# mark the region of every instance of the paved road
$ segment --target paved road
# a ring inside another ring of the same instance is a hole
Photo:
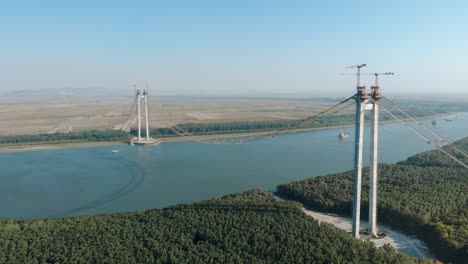
[[[381,247],[385,244],[389,244],[393,246],[397,251],[405,253],[410,256],[421,258],[434,258],[430,253],[425,244],[421,241],[417,239],[404,234],[394,230],[387,226],[383,225],[379,225],[379,231],[387,234],[387,236],[383,238],[374,239],[370,239],[377,247]],[[351,232],[352,227],[350,218],[341,217],[330,215],[308,210],[303,207],[303,211],[308,215],[321,222],[331,223],[337,227],[346,231]],[[367,228],[368,223],[364,221],[361,221],[361,228]]]

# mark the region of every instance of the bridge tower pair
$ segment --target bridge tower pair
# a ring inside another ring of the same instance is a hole
[[[148,89],[142,91],[136,90],[137,117],[137,137],[131,140],[131,144],[142,145],[152,145],[157,144],[160,142],[150,137],[149,124],[149,118],[148,101],[149,103],[148,94]],[[142,119],[142,104],[144,105],[145,119],[145,138],[142,138]]]
[[[148,107],[148,97],[147,90],[143,90],[143,92],[139,91],[138,89],[136,93],[137,101],[137,115],[138,135],[138,141],[142,143],[141,130],[141,102],[144,101],[145,111],[145,116],[146,140],[149,141],[149,128]]]
[[[369,205],[369,225],[368,234],[377,238],[377,179],[378,173],[377,169],[378,163],[378,144],[379,106],[379,102],[382,97],[379,91],[378,80],[378,74],[375,74],[376,80],[375,85],[371,87],[371,94],[366,94],[366,87],[360,85],[360,68],[367,66],[363,64],[355,66],[358,70],[356,101],[356,125],[354,158],[353,199],[352,226],[352,233],[354,237],[360,238],[360,218],[361,196],[362,165],[363,149],[364,125],[365,111],[371,111],[371,129],[370,160]]]

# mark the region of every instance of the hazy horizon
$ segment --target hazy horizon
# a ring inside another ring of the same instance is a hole
[[[134,94],[134,87],[126,88],[118,87],[114,88],[98,87],[65,87],[63,88],[51,88],[14,90],[0,91],[0,96],[7,97],[14,96],[16,101],[22,101],[20,97],[24,96],[28,99],[36,97],[44,99],[49,98],[55,98],[75,96],[85,98],[105,99],[106,98],[114,99],[125,98],[133,98]],[[234,92],[230,93],[173,93],[161,92],[156,89],[149,87],[151,99],[156,100],[159,98],[184,98],[191,97],[195,99],[199,98],[204,99],[277,99],[285,100],[288,99],[296,100],[319,99],[339,99],[353,94],[354,88],[350,89],[344,93],[316,93],[312,92],[306,93],[238,93]],[[437,92],[421,93],[405,93],[391,92],[386,91],[385,95],[393,98],[402,99],[437,101],[468,101],[468,92],[453,93],[445,94]],[[139,88],[144,90],[144,87]]]
[[[354,69],[345,69],[349,64],[368,63],[363,72],[396,72],[395,76],[384,76],[379,80],[384,92],[390,94],[429,94],[449,96],[468,93],[467,55],[468,37],[464,32],[468,26],[465,15],[468,10],[468,2],[462,1],[441,2],[435,1],[330,1],[319,3],[308,1],[200,1],[186,2],[138,1],[82,1],[74,3],[59,1],[42,2],[28,1],[0,2],[0,32],[4,37],[0,43],[0,70],[2,77],[0,92],[45,89],[61,89],[65,87],[103,87],[125,89],[134,83],[142,87],[147,83],[161,95],[236,96],[291,96],[345,96],[353,91],[355,84],[354,76],[339,75],[343,73],[355,73]],[[373,84],[373,76],[362,76],[363,83],[369,87]]]

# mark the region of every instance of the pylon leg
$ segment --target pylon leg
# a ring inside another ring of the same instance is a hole
[[[355,142],[354,177],[353,184],[354,182],[353,199],[352,228],[352,233],[355,238],[360,238],[360,217],[361,195],[362,162],[363,150],[362,146],[363,142],[364,126],[364,112],[365,104],[366,103],[362,104],[361,99],[361,94],[362,93],[358,92],[356,100],[356,125]]]
[[[141,140],[141,101],[140,103],[141,99],[140,93],[138,90],[137,97],[137,112],[138,130],[138,142],[142,141]]]
[[[149,121],[148,104],[148,92],[146,91],[144,96],[145,110],[145,121],[146,135],[146,139],[149,143],[150,137],[149,132],[150,134],[149,127]]]
[[[378,171],[377,173],[378,165],[378,134],[379,110],[379,106],[378,102],[374,102],[373,104],[371,126],[371,155],[369,183],[369,227],[368,234],[377,237],[377,179]]]

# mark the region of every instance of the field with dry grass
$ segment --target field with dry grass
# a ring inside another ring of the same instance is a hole
[[[11,98],[0,98],[0,135],[38,134],[53,131],[64,131],[71,129],[75,132],[97,129],[110,129],[118,127],[130,119],[130,127],[136,126],[136,117],[129,115],[133,102],[132,97],[96,98],[69,95],[49,97],[39,94],[28,95]],[[198,98],[176,97],[150,98],[150,127],[168,127],[175,124],[188,123],[213,123],[243,121],[255,121],[305,118],[335,103],[331,101],[316,99],[301,100],[295,99],[284,99],[260,98],[256,99],[236,98]]]

